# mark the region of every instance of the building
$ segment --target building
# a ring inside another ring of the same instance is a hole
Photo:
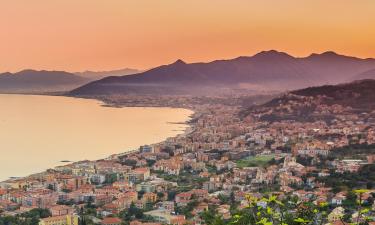
[[[186,224],[186,221],[184,216],[180,215],[171,215],[169,211],[165,210],[157,209],[159,210],[148,211],[150,212],[145,212],[144,214],[152,217],[158,222],[164,223],[167,224],[177,224],[179,225]]]
[[[157,201],[157,196],[156,194],[151,192],[146,192],[148,193],[144,193],[142,199],[143,202],[146,203],[150,202],[153,203]]]
[[[55,216],[44,218],[40,220],[39,225],[78,225],[78,217],[79,216],[70,214],[70,215],[59,216]]]
[[[292,149],[293,154],[296,155],[309,156],[314,157],[318,155],[326,156],[328,155],[331,148],[331,146],[325,143],[323,143],[319,141],[313,141],[309,142],[301,143],[295,145]]]
[[[55,206],[54,206],[49,209],[53,217],[54,216],[61,216],[68,215],[72,214],[74,210],[71,207],[63,205],[57,205]]]
[[[130,225],[162,225],[161,223],[151,222],[142,222],[135,220],[136,221],[132,221],[131,220]]]
[[[134,183],[132,184],[139,182],[149,179],[150,175],[150,169],[148,168],[137,168],[125,174],[124,175],[124,180],[127,182]]]
[[[152,183],[148,183],[142,182],[144,183],[138,184],[136,186],[136,191],[150,192],[154,192],[155,190],[155,185],[151,184]]]
[[[148,145],[145,145],[140,147],[140,152],[143,153],[154,153],[154,150],[152,146]]]
[[[107,217],[103,219],[101,223],[103,225],[121,225],[121,221],[122,223],[121,219],[120,219],[116,217]]]
[[[331,213],[328,216],[328,221],[331,222],[339,221],[344,215],[344,210],[345,212],[344,208],[340,207],[336,207],[338,208],[333,209]]]

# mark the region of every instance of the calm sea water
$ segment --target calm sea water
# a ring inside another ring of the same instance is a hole
[[[114,153],[119,153],[138,148],[140,145],[160,142],[168,137],[183,133],[186,126],[174,123],[187,121],[193,112],[183,109],[161,108],[142,108],[134,107],[118,108],[102,107],[100,101],[63,97],[28,95],[0,95],[0,182],[10,177],[24,176],[60,165],[62,160],[77,161],[87,159],[92,160],[106,157]]]

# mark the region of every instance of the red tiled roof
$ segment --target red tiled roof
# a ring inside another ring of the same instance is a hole
[[[107,217],[103,219],[102,222],[103,225],[110,224],[121,224],[122,221],[120,221],[122,220],[116,217]]]

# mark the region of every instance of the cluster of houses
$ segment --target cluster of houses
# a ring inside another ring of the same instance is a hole
[[[220,104],[195,106],[196,115],[190,132],[170,138],[161,143],[142,146],[136,151],[111,156],[106,159],[95,161],[82,161],[48,170],[42,173],[23,178],[10,180],[0,183],[0,211],[2,215],[15,215],[37,208],[50,209],[51,217],[41,219],[40,225],[53,225],[62,224],[77,225],[83,209],[89,205],[95,206],[96,214],[91,219],[99,224],[116,225],[122,223],[124,218],[120,218],[120,213],[135,207],[143,212],[144,218],[131,218],[130,225],[150,224],[203,224],[201,213],[212,207],[226,219],[231,217],[231,203],[237,202],[240,208],[247,205],[246,195],[262,196],[263,187],[270,187],[278,196],[295,195],[302,201],[327,202],[337,207],[329,215],[329,220],[334,222],[341,213],[340,208],[348,193],[335,193],[310,174],[314,173],[321,177],[330,175],[328,168],[319,168],[313,165],[307,166],[297,162],[297,157],[326,157],[336,148],[348,145],[353,142],[371,144],[375,143],[375,121],[366,119],[367,115],[353,115],[347,113],[347,108],[336,105],[330,106],[320,105],[316,114],[333,114],[334,118],[329,122],[322,120],[305,122],[289,121],[268,122],[258,119],[271,111],[261,112],[247,117],[242,120],[237,117],[241,108]],[[332,161],[330,166],[338,172],[357,172],[363,165],[375,163],[375,155],[368,155],[367,159],[348,159]],[[238,161],[259,157],[257,156],[271,156],[275,162],[260,165],[239,166]],[[292,112],[296,103],[292,101],[275,111]],[[311,99],[305,104],[316,104],[315,99]],[[369,199],[374,190],[366,192]],[[191,209],[188,215],[183,214],[187,209]],[[145,218],[153,220],[146,223]]]

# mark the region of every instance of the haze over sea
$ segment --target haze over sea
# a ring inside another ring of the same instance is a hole
[[[62,160],[78,161],[87,159],[91,160],[103,158],[115,153],[119,153],[138,148],[140,145],[156,143],[164,140],[168,137],[175,136],[184,132],[188,125],[178,124],[187,121],[193,113],[188,109],[126,107],[122,108],[102,107],[102,103],[96,100],[71,98],[67,97],[53,96],[21,95],[4,95],[0,94],[0,181],[13,177],[24,176],[63,164]]]

